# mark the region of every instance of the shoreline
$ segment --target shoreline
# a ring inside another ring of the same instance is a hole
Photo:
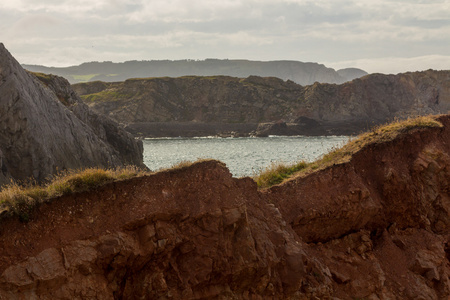
[[[188,122],[151,122],[129,123],[123,126],[125,129],[139,139],[152,138],[174,138],[179,137],[183,138],[204,137],[257,137],[280,136],[348,136],[357,135],[369,129],[373,126],[380,123],[369,124],[365,121],[359,120],[354,121],[318,123],[313,126],[308,126],[308,124],[296,123],[287,123],[282,121],[262,123],[210,123]]]

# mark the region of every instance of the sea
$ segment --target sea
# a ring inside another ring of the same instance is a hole
[[[318,136],[314,137],[300,136],[270,136],[264,137],[222,138],[218,137],[177,138],[149,138],[143,140],[144,150],[144,163],[153,171],[169,168],[181,162],[192,162],[202,159],[215,159],[225,163],[234,177],[253,176],[274,163],[284,163],[289,164],[301,161],[311,162],[336,148],[340,147],[349,141],[350,136]]]

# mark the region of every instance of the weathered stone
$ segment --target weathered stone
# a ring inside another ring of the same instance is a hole
[[[38,181],[43,181],[51,175],[67,169],[77,169],[85,167],[113,167],[133,164],[144,168],[142,160],[142,144],[122,129],[113,121],[95,113],[86,106],[71,89],[70,85],[65,79],[51,75],[40,76],[43,82],[24,70],[5,48],[3,44],[0,44],[0,185],[5,182],[5,178],[11,177],[17,180],[28,180],[32,177]]]

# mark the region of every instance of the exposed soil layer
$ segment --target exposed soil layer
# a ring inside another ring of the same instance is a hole
[[[110,184],[94,191],[70,195],[39,205],[26,224],[14,218],[3,218],[0,222],[0,299],[268,299],[448,299],[450,295],[450,115],[439,118],[445,127],[416,130],[400,136],[391,142],[370,145],[353,156],[349,163],[334,166],[259,192],[251,178],[233,178],[224,164],[216,161],[203,161],[188,167],[166,171],[149,176]]]

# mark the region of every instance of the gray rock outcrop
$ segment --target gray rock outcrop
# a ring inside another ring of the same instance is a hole
[[[6,160],[1,150],[0,151],[0,185],[2,185],[6,183],[10,180],[10,175],[6,167],[6,163],[5,162]]]
[[[0,146],[2,173],[0,180],[0,184],[4,184],[5,178],[9,176],[17,180],[27,180],[34,177],[39,183],[51,175],[63,170],[97,166],[102,167],[114,167],[133,164],[143,167],[142,156],[142,144],[118,126],[114,121],[93,112],[81,101],[71,89],[69,84],[65,79],[49,75],[42,76],[41,80],[24,70],[1,43],[0,46]]]
[[[406,73],[395,75],[371,74],[340,85],[316,83],[308,86],[302,86],[290,81],[284,81],[278,78],[251,76],[245,79],[222,76],[200,77],[190,76],[175,78],[153,78],[133,79],[113,83],[97,82],[76,84],[71,86],[91,108],[114,119],[119,122],[127,125],[131,132],[145,136],[183,136],[189,133],[186,124],[192,124],[218,128],[222,128],[227,124],[242,124],[240,128],[232,129],[241,133],[249,133],[243,125],[263,123],[285,122],[287,126],[269,124],[272,129],[264,134],[347,135],[356,134],[378,124],[389,122],[396,118],[406,118],[411,116],[446,113],[450,110],[450,71],[429,71]],[[263,131],[266,129],[253,127],[250,131]],[[162,123],[166,123],[164,132],[155,130],[163,128]],[[210,136],[210,131],[202,133]],[[171,129],[178,124],[177,130]]]

